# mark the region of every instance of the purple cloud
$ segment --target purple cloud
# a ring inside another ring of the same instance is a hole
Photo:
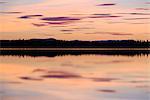
[[[71,17],[44,17],[46,18],[41,18],[41,20],[47,21],[49,22],[44,22],[50,25],[60,25],[69,24],[75,21],[81,20],[81,18]]]
[[[50,21],[69,21],[82,20],[80,18],[68,17],[44,17],[46,18],[41,18],[41,20]]]
[[[66,32],[75,31],[73,30],[62,30],[60,31]]]
[[[64,25],[69,23],[70,22],[63,21],[61,22],[44,22],[50,25]]]
[[[32,80],[37,81],[41,81],[43,79],[37,78],[28,77],[24,76],[25,77],[20,77],[20,79],[27,80]]]
[[[47,78],[68,78],[66,79],[71,78],[81,78],[81,76],[76,74],[62,71],[48,71],[47,75],[43,75],[40,77]]]
[[[124,34],[118,33],[109,33],[112,35],[134,35],[130,33],[122,33]]]
[[[73,75],[44,75],[41,77],[48,78],[79,78],[79,76]]]
[[[99,4],[95,6],[113,6],[117,4],[113,3],[106,3],[104,4]]]
[[[28,19],[34,17],[40,17],[44,16],[39,14],[37,15],[27,15],[19,17],[19,18],[24,19]]]
[[[111,90],[106,89],[102,90],[96,90],[100,92],[112,93],[116,93],[116,91],[115,90]]]

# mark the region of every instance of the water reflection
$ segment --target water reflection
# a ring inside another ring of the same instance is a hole
[[[74,55],[70,55],[50,57],[42,56],[38,57],[24,56],[26,57],[12,56],[0,56],[0,87],[1,85],[0,91],[2,100],[34,100],[32,99],[41,100],[149,100],[150,89],[150,77],[149,56],[140,56],[142,57],[134,56],[125,56],[99,55],[93,54],[95,55],[82,55],[78,56]]]
[[[54,57],[58,56],[73,55],[90,55],[88,54],[93,55],[115,55],[120,56],[118,55],[127,56],[148,56],[150,53],[150,51],[148,50],[1,50],[0,53],[1,51],[0,55],[5,55],[3,56],[7,55],[18,56],[24,56],[22,57],[27,56],[37,57],[39,56]]]

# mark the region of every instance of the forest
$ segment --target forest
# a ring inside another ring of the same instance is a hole
[[[16,40],[0,40],[0,47],[3,48],[149,48],[150,46],[150,41],[146,40],[105,40],[89,41],[73,40],[57,40],[53,38],[49,38],[47,39],[30,39],[26,40],[22,39]]]

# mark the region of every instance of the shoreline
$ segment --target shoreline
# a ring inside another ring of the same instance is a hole
[[[25,50],[29,51],[27,50],[33,50],[38,51],[43,50],[41,51],[47,50],[54,51],[52,50],[61,51],[72,51],[70,50],[77,51],[92,51],[97,50],[95,51],[107,50],[105,51],[110,50],[120,50],[118,51],[123,50],[128,50],[126,51],[130,50],[128,51],[133,50],[133,51],[136,50],[140,50],[138,51],[142,50],[143,51],[144,50],[149,51],[150,49],[150,48],[0,48],[0,51],[8,50],[12,51],[11,50],[23,51],[22,50],[24,51]]]

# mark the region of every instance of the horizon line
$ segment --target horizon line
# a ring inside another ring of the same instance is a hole
[[[121,39],[117,40],[113,39],[115,40],[111,39],[103,40],[104,39],[92,40],[83,40],[77,39],[69,40],[63,39],[49,38],[35,38],[23,39],[19,38],[21,39],[0,39],[0,41],[7,40],[11,41],[16,40],[35,40],[33,39],[37,40],[35,39],[39,40],[37,39],[41,40],[44,39],[42,40],[51,39],[59,40],[66,41],[119,41],[126,40],[131,41],[129,40],[140,41],[148,41],[149,43],[150,40],[148,39],[143,40],[137,39]]]

